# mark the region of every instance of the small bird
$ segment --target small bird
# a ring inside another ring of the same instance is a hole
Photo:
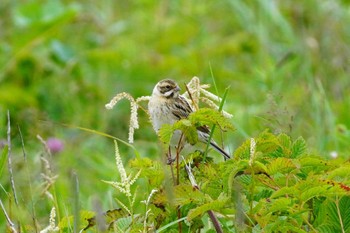
[[[172,125],[177,121],[181,119],[187,118],[193,111],[190,105],[184,97],[179,94],[180,89],[176,82],[170,79],[165,79],[158,82],[154,88],[150,99],[148,104],[148,108],[154,130],[158,133],[163,124],[168,124]],[[202,126],[197,128],[198,136],[198,140],[205,143],[208,143],[210,132],[209,128],[206,126]],[[230,159],[230,155],[217,145],[214,140],[212,140],[209,142],[211,146],[225,157],[225,159]],[[177,132],[174,132],[173,139],[176,138],[177,143],[180,139],[181,131]]]

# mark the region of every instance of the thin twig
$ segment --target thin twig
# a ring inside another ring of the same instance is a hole
[[[187,92],[189,96],[189,97],[191,100],[196,111],[198,110],[198,106],[195,102],[192,96],[192,94],[189,89],[186,83],[183,85],[185,85]]]
[[[180,181],[180,168],[179,164],[180,158],[180,153],[183,148],[183,140],[185,140],[184,135],[184,134],[182,131],[176,150],[176,173],[177,171],[176,178],[176,185],[179,185]],[[178,223],[179,231],[179,233],[183,232],[182,231],[182,223],[180,220]],[[181,217],[181,212],[179,206],[177,208],[177,214],[179,220]]]
[[[0,198],[0,205],[3,212],[8,223],[10,230],[10,232],[15,233],[17,233],[17,230],[15,229],[15,225],[11,220],[6,211],[3,204],[2,200]]]
[[[222,228],[215,214],[212,210],[208,210],[207,212],[216,230],[216,232],[220,233],[224,233],[223,232]],[[185,162],[185,168],[187,173],[189,177],[189,179],[193,188],[199,191],[200,191],[200,189],[191,170],[191,168],[190,164],[186,164]]]
[[[173,182],[174,185],[176,185],[176,179],[174,174],[174,170],[172,165],[173,163],[171,151],[171,147],[169,145],[168,149],[168,153],[167,164],[170,165],[170,169]]]
[[[176,148],[176,168],[177,170],[176,185],[178,185],[180,181],[179,180],[179,171],[180,153],[182,151],[183,147],[183,140],[185,140],[184,135],[184,133],[182,132]]]
[[[177,206],[177,214],[178,220],[181,219],[181,215],[180,206]],[[182,225],[180,220],[178,223],[178,232],[181,233],[182,231]]]
[[[11,145],[11,133],[10,116],[10,112],[8,109],[7,114],[8,121],[7,134],[8,152],[8,166],[10,178],[11,188],[13,192],[14,196],[14,199],[17,206],[18,206],[18,201],[15,186],[12,167],[12,162]]]
[[[39,135],[37,135],[37,139],[43,144],[45,151],[46,152],[41,153],[40,158],[42,166],[42,172],[40,175],[42,176],[44,183],[45,186],[41,194],[42,195],[46,195],[49,200],[53,200],[56,211],[57,219],[61,219],[60,216],[59,206],[57,200],[57,193],[56,193],[54,184],[56,180],[58,177],[58,175],[54,175],[54,173],[51,164],[52,155],[50,150],[45,140]],[[51,192],[49,191],[51,188]]]

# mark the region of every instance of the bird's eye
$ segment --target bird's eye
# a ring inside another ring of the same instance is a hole
[[[166,88],[169,89],[172,87],[170,85],[166,85]]]

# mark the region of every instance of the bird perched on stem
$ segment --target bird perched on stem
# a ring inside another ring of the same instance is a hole
[[[163,124],[168,124],[173,125],[177,121],[188,117],[193,111],[190,105],[184,97],[179,94],[180,89],[176,82],[169,79],[165,79],[158,82],[154,88],[150,99],[148,104],[148,108],[154,130],[158,133]],[[207,144],[209,140],[210,134],[210,129],[206,126],[197,127],[198,140]],[[225,159],[229,159],[230,155],[217,145],[215,141],[211,140],[209,143],[216,150],[223,155]],[[183,134],[179,131],[175,131],[172,140],[177,143],[181,140]]]

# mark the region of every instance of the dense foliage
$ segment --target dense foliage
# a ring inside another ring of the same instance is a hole
[[[229,0],[205,2],[195,1],[82,1],[66,0],[48,1],[38,0],[22,1],[2,0],[0,6],[0,196],[3,207],[0,211],[0,231],[4,232],[9,226],[5,211],[17,230],[21,227],[21,232],[55,231],[70,232],[84,228],[92,232],[102,231],[113,225],[125,231],[145,231],[157,228],[164,231],[214,231],[210,214],[211,209],[224,231],[242,232],[350,232],[349,168],[350,114],[349,44],[350,4],[345,0],[271,1],[258,0],[248,1]],[[175,79],[182,87],[195,75],[204,83],[212,83],[210,91],[217,94],[228,88],[224,109],[234,115],[228,122],[217,112],[206,109],[174,126],[165,127],[159,139],[153,131],[145,111],[139,111],[140,129],[136,130],[134,145],[126,143],[130,110],[127,102],[118,103],[117,110],[108,111],[103,107],[116,93],[127,92],[136,97],[150,94],[155,83],[166,77]],[[171,168],[164,163],[164,145],[155,141],[163,141],[166,145],[173,130],[182,129],[195,142],[194,127],[199,124],[217,125],[216,139],[222,138],[226,149],[235,155],[233,159],[223,163],[215,152],[209,151],[182,154],[186,158]],[[199,188],[194,188],[185,169],[185,161],[190,167]],[[111,137],[117,140],[117,167],[114,162],[114,145]],[[174,184],[171,169],[179,179]],[[219,135],[220,126],[228,131]]]

